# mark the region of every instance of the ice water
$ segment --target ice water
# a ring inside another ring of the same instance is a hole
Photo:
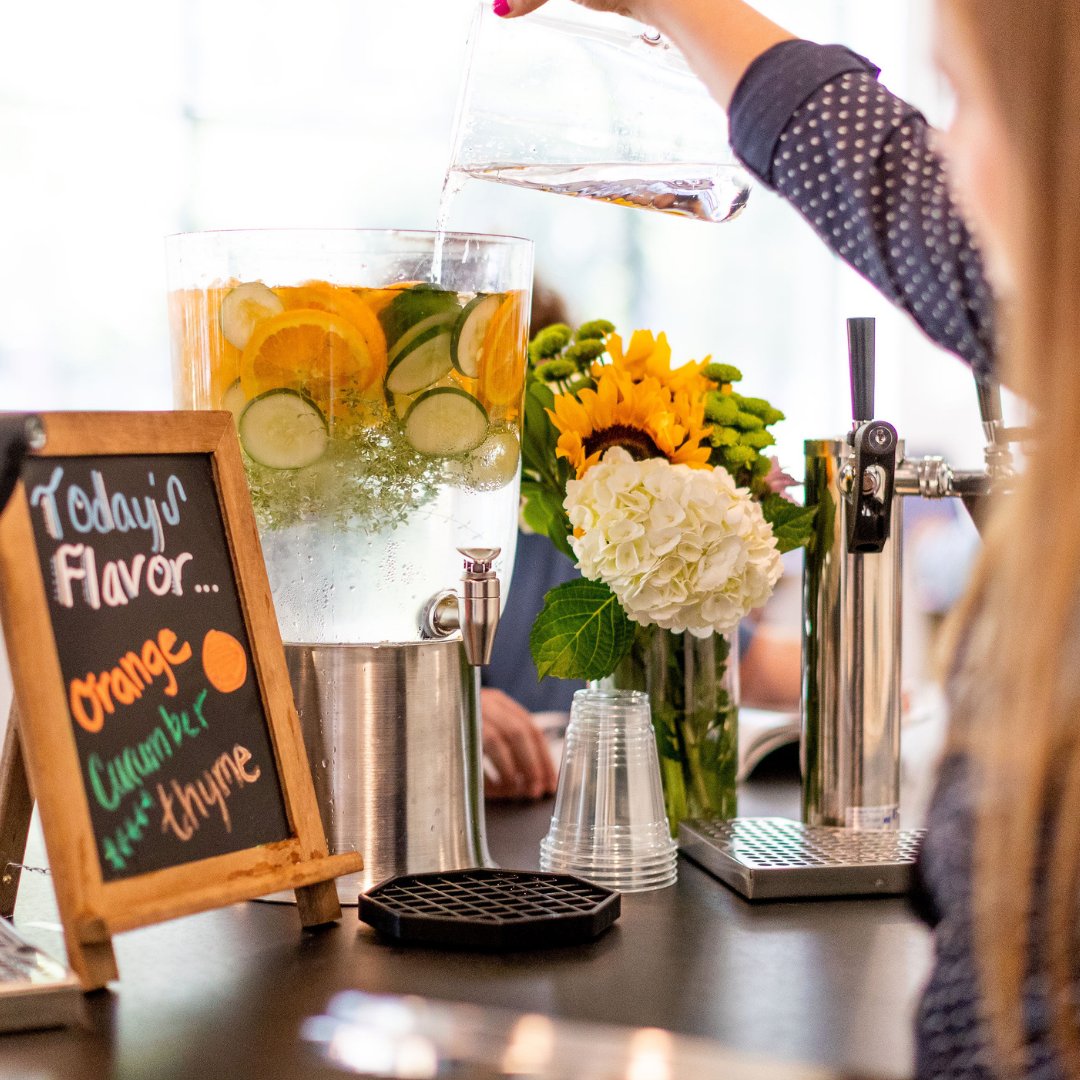
[[[714,223],[730,222],[743,210],[749,198],[749,184],[744,172],[736,166],[648,163],[644,164],[622,163],[614,164],[592,163],[588,164],[545,164],[541,165],[495,164],[471,166],[459,173],[465,177],[492,181],[517,187],[590,199]]]
[[[287,286],[263,281],[229,281],[208,289],[181,290],[170,296],[180,406],[231,410],[236,422],[282,638],[293,643],[358,643],[417,641],[424,604],[440,592],[458,587],[464,563],[458,547],[499,547],[503,552],[495,571],[512,566],[518,509],[521,408],[528,298],[520,291],[480,294],[454,292],[426,282],[404,282],[384,289],[315,282]]]

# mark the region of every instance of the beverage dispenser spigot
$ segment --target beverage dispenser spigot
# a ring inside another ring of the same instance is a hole
[[[437,594],[424,609],[421,632],[425,638],[445,638],[460,629],[468,663],[476,667],[489,664],[500,617],[501,585],[492,565],[501,552],[500,548],[458,548],[465,560],[461,596],[451,590]]]

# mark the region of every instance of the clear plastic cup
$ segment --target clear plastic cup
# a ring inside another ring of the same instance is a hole
[[[545,871],[573,873],[601,885],[627,892],[663,888],[676,882],[678,850],[665,815],[656,743],[651,721],[648,695],[639,691],[587,689],[575,692],[560,771],[555,808],[549,832],[541,843],[540,866]]]

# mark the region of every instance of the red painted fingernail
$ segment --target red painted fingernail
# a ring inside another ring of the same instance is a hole
[[[511,9],[508,0],[494,0],[493,7],[494,14],[499,17],[504,17],[510,14]]]

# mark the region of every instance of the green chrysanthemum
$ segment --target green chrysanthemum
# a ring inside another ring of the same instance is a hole
[[[565,349],[563,356],[574,363],[580,368],[585,368],[605,353],[604,341],[595,339],[583,339]]]
[[[580,342],[596,340],[601,341],[615,330],[614,324],[606,320],[601,319],[589,321],[581,325],[575,335],[575,341]]]
[[[563,324],[554,324],[539,331],[533,339],[529,346],[529,358],[534,364],[556,357],[571,342],[572,334],[570,327]]]
[[[739,437],[738,441],[740,445],[759,451],[775,444],[776,440],[772,433],[762,429],[742,433]]]
[[[544,382],[558,382],[566,379],[578,373],[578,366],[572,360],[562,357],[557,357],[539,364],[535,369],[536,376]]]
[[[732,395],[714,392],[707,395],[705,401],[705,416],[711,423],[727,426],[733,424],[739,412],[738,403]]]
[[[706,365],[702,372],[707,379],[720,384],[730,384],[742,380],[743,376],[741,371],[733,365],[714,362]]]

